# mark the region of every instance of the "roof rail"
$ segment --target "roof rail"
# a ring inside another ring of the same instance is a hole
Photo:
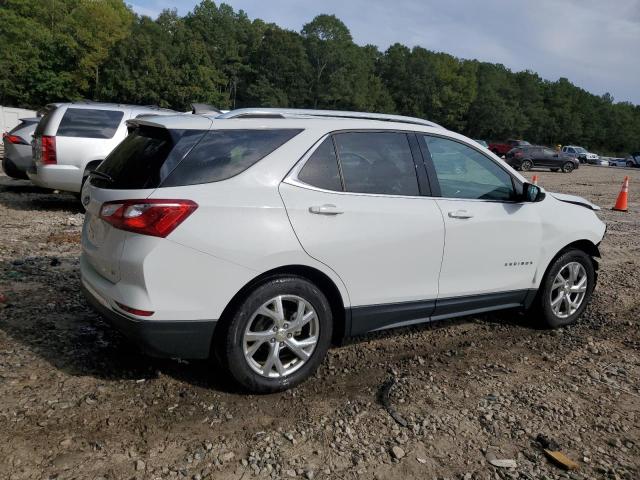
[[[298,109],[266,108],[245,108],[234,110],[214,117],[220,119],[243,118],[280,118],[303,117],[318,117],[373,120],[413,124],[439,128],[444,128],[438,124],[423,119],[398,115],[362,112],[330,110]]]

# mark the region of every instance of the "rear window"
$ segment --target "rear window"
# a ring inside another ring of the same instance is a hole
[[[8,133],[11,134],[16,132],[30,125],[32,125],[38,121],[37,119],[21,119],[18,124],[11,129]]]
[[[103,178],[97,175],[92,176],[91,184],[100,188],[113,189],[134,189],[157,188],[161,183],[178,164],[203,135],[205,131],[197,130],[169,130],[161,128],[142,126],[137,128],[122,141],[108,156],[96,170],[101,173],[107,174],[111,179]]]
[[[108,110],[68,108],[64,114],[57,131],[56,136],[108,139],[112,138],[116,132],[124,115],[123,111]]]
[[[54,106],[49,106],[45,108],[45,111],[38,124],[34,132],[34,136],[39,136],[43,135],[53,117],[53,113],[58,109]]]
[[[162,183],[163,187],[199,184],[220,181],[230,178],[244,171],[281,146],[303,130],[300,129],[271,129],[267,130],[214,130],[208,131],[199,143],[169,175]]]
[[[221,130],[213,131],[191,130],[170,130],[154,127],[140,126],[127,136],[125,140],[118,145],[98,168],[98,172],[107,174],[111,179],[104,178],[94,175],[91,180],[92,185],[108,189],[139,189],[188,185],[213,182],[229,178],[245,170],[286,142],[302,130],[287,129],[269,130]]]

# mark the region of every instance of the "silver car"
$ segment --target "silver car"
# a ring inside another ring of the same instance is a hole
[[[28,118],[20,119],[19,123],[11,130],[3,135],[4,155],[2,162],[2,168],[7,175],[13,178],[20,179],[28,179],[26,172],[31,165],[32,161],[32,148],[31,144],[36,127],[40,119],[39,117]]]
[[[127,135],[127,120],[149,115],[174,115],[178,112],[153,106],[142,106],[88,102],[50,104],[46,106],[44,115],[35,130],[33,145],[33,164],[27,172],[29,179],[35,184],[46,188],[79,193],[86,178]]]

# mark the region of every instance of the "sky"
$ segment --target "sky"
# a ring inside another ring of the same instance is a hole
[[[236,10],[244,10],[251,19],[258,18],[291,30],[300,31],[303,25],[322,13],[334,14],[347,25],[356,43],[377,45],[382,51],[395,42],[448,53],[458,57],[503,64],[514,71],[531,70],[552,81],[564,76],[574,84],[597,95],[610,92],[617,101],[628,101],[640,105],[640,0],[321,0],[226,0]],[[154,17],[165,8],[176,8],[181,15],[188,13],[198,1],[130,0],[129,4],[138,13]]]

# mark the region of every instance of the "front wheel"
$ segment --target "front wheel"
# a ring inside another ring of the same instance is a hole
[[[223,326],[218,337],[217,353],[223,365],[242,388],[257,393],[270,393],[285,390],[299,384],[313,374],[323,359],[329,347],[332,334],[332,313],[327,298],[317,286],[304,278],[296,276],[280,276],[269,280],[252,291],[239,305],[229,323]]]
[[[634,167],[634,163],[631,161],[627,161],[626,163],[626,167],[630,168]]]
[[[582,314],[590,301],[596,282],[595,268],[591,257],[581,250],[573,249],[564,253],[553,262],[542,281],[531,312],[541,320],[544,325],[551,328],[562,327],[574,323]]]
[[[523,160],[521,164],[521,167],[522,171],[530,171],[533,166],[533,164],[531,160]]]
[[[565,173],[571,173],[574,169],[574,167],[573,163],[569,162],[566,162],[562,167],[562,171]]]

